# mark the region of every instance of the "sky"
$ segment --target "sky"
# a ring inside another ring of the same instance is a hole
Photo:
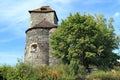
[[[29,10],[33,10],[42,6],[49,6],[54,10],[56,11],[59,21],[59,25],[61,21],[61,20],[66,18],[71,13],[73,14],[77,12],[84,13],[89,13],[93,15],[96,14],[102,14],[108,19],[111,17],[113,17],[115,21],[113,24],[115,29],[115,33],[118,34],[119,34],[120,26],[120,0],[0,0],[0,65],[6,64],[9,65],[14,65],[17,63],[17,59],[24,59],[24,51],[26,39],[26,35],[25,32],[29,27],[30,20],[30,16],[28,12]]]

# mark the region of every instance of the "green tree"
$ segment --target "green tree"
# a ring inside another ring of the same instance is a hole
[[[54,55],[62,60],[63,63],[68,64],[81,64],[85,66],[85,67],[89,67],[90,64],[98,66],[104,66],[108,67],[113,66],[116,61],[117,61],[118,57],[118,55],[114,54],[113,50],[118,48],[118,41],[116,36],[114,32],[113,26],[112,24],[113,20],[112,17],[109,21],[108,26],[106,20],[103,15],[97,15],[93,16],[89,14],[88,15],[84,14],[85,15],[80,15],[79,13],[73,14],[75,15],[70,14],[69,17],[66,18],[68,19],[62,20],[62,22],[56,31],[51,37],[51,43],[52,51],[51,51],[53,55]]]

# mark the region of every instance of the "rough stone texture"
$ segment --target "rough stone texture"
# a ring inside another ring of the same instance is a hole
[[[47,13],[31,13],[31,18],[30,27],[32,27],[36,25],[37,24],[38,24],[45,19],[46,20],[54,24],[57,24],[57,22],[54,12],[51,12]]]
[[[48,65],[49,63],[49,41],[48,43],[49,39],[49,30],[45,29],[33,29],[35,30],[31,30],[27,32],[26,40],[26,44],[25,57],[25,62],[31,62],[32,64],[37,66],[38,65]],[[37,49],[36,52],[32,53],[31,50],[31,46],[33,45],[36,44],[37,45]]]
[[[49,44],[49,65],[51,66],[55,65],[54,66],[59,64],[59,62],[57,58],[51,54],[51,49],[52,51],[51,44]],[[53,28],[49,30],[49,40],[52,33],[53,34],[56,30],[58,28]]]
[[[26,32],[26,44],[25,48],[24,61],[27,62],[33,63],[31,64],[35,66],[44,65],[42,66],[47,65],[56,65],[58,64],[58,60],[50,53],[51,49],[49,42],[50,36],[56,29],[53,25],[53,27],[50,26],[49,28],[48,24],[46,27],[45,24],[43,29],[42,27],[44,26],[39,26],[39,28],[37,27],[38,28],[33,28],[44,20],[50,22],[52,24],[58,25],[57,24],[57,18],[55,12],[44,12],[46,13],[37,12],[37,13],[33,11],[33,12],[30,13],[31,16],[30,27]]]

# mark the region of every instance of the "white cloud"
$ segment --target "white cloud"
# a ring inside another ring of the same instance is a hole
[[[117,12],[113,15],[116,17],[120,16],[120,12]]]
[[[12,1],[6,0],[4,1],[0,1],[1,2],[0,9],[1,7],[0,14],[1,12],[0,19],[1,17],[0,24],[6,24],[7,21],[7,25],[4,26],[0,26],[1,30],[0,28],[0,34],[4,32],[6,32],[11,31],[9,32],[13,34],[16,35],[11,37],[12,39],[5,40],[1,40],[1,42],[8,42],[8,40],[12,41],[12,40],[16,39],[16,36],[19,37],[17,36],[21,37],[25,37],[25,32],[24,34],[25,30],[29,27],[29,20],[30,16],[29,15],[28,10],[32,10],[40,7],[44,5],[50,5],[51,7],[52,8],[56,10],[59,20],[60,20],[66,17],[67,14],[67,17],[72,10],[73,8],[74,7],[70,5],[74,3],[72,2],[76,2],[79,1],[80,4],[91,4],[107,2],[112,1],[110,0],[108,1],[104,0],[106,1],[100,0],[85,0],[87,1],[80,0],[80,1],[78,0],[53,0],[47,1],[49,0],[36,1],[32,0],[18,1],[10,0]]]
[[[74,1],[75,0],[53,0],[49,1],[45,0],[41,1],[28,0],[24,1],[13,1],[15,0],[11,1],[7,0],[6,1],[2,1],[0,6],[1,10],[0,9],[1,16],[0,14],[1,21],[0,19],[0,24],[7,24],[4,26],[5,25],[1,26],[0,25],[1,30],[0,28],[0,34],[5,32],[7,33],[11,33],[15,35],[11,37],[13,39],[10,39],[4,40],[6,39],[0,40],[0,42],[5,42],[3,43],[10,41],[14,40],[14,39],[18,39],[18,37],[25,37],[25,32],[24,34],[25,30],[29,27],[29,21],[28,21],[30,17],[28,11],[28,10],[32,10],[40,7],[44,5],[50,5],[51,7],[52,8],[56,10],[57,12],[58,15],[59,13],[59,17],[61,20],[61,16],[63,18],[65,14],[65,12],[66,14],[68,10],[63,9],[63,7],[70,9],[70,5],[68,5]],[[63,15],[60,15],[61,14]]]
[[[7,3],[6,4],[8,5],[2,5],[2,2],[1,4],[0,8],[1,7],[0,13],[1,13],[0,17],[4,20],[6,20],[19,21],[23,20],[24,17],[24,19],[29,18],[29,15],[28,10],[32,10],[33,9],[38,8],[44,5],[49,5],[55,7],[57,9],[58,7],[58,10],[61,6],[62,8],[62,4],[66,4],[66,6],[70,3],[71,3],[75,0],[56,0],[46,1],[48,0],[39,1],[29,0],[31,1],[26,0],[28,1],[20,2],[18,3],[17,1],[10,5]],[[58,5],[58,3],[61,3],[61,5]],[[22,17],[18,19],[17,20],[18,17]]]
[[[9,1],[5,0],[8,2],[2,1],[2,2],[0,6],[1,9],[0,12],[1,13],[0,18],[1,18],[0,21],[1,26],[0,27],[1,28],[0,31],[0,35],[3,35],[4,36],[3,32],[4,33],[8,33],[8,35],[11,34],[15,35],[10,37],[12,38],[8,39],[7,38],[5,39],[1,38],[0,42],[4,42],[3,43],[11,41],[17,39],[21,37],[25,37],[25,30],[28,28],[29,24],[27,20],[29,20],[29,15],[28,10],[33,9],[35,9],[39,4],[39,7],[43,5],[46,1],[47,0],[41,1],[33,1],[35,0],[27,1],[29,0],[22,2],[14,1],[13,3]]]
[[[71,5],[70,4],[75,0],[49,0],[51,1],[45,0],[40,1],[36,0],[38,1],[32,0],[23,0],[25,1],[21,0],[20,1],[10,0],[6,0],[4,1],[0,1],[0,10],[1,8],[0,12],[1,16],[0,14],[0,24],[3,26],[0,26],[0,38],[1,36],[0,43],[2,44],[6,44],[6,43],[14,41],[24,37],[25,39],[25,31],[29,26],[29,20],[30,16],[28,12],[28,10],[32,10],[40,7],[46,5],[48,5],[55,10],[56,10],[57,14],[60,20],[62,16],[63,18],[65,14],[65,13],[69,13],[68,10],[69,9],[71,9]],[[17,58],[21,57],[22,56],[24,55],[21,53],[25,53],[22,51],[23,52],[17,51],[15,49],[15,52],[9,51],[8,51],[7,47],[8,48],[11,46],[7,46],[5,52],[0,52],[0,65],[5,63],[6,64],[16,64],[17,62]],[[2,39],[2,34],[5,37],[3,38]],[[25,45],[21,46],[24,47],[24,46]],[[8,36],[9,34],[9,38]],[[8,52],[6,52],[7,50]],[[66,8],[68,9],[65,9]]]

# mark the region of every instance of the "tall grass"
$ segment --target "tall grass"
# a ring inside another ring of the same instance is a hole
[[[84,79],[84,74],[85,74],[83,70],[85,69],[81,66],[79,66],[78,70],[78,74],[75,74],[75,72],[73,68],[72,69],[70,65],[64,65],[62,64],[58,66],[40,66],[34,67],[30,64],[28,63],[24,64],[24,63],[20,61],[16,64],[17,65],[13,67],[8,65],[4,65],[0,66],[0,78],[1,78],[0,80],[78,80],[76,79],[80,80],[84,80],[83,77]]]
[[[89,75],[89,80],[120,80],[120,68],[119,71],[114,71],[116,70],[112,71],[98,71],[94,72]]]
[[[113,71],[108,71],[98,70],[93,72],[89,74],[87,74],[85,68],[83,66],[79,65],[76,65],[78,66],[72,64],[72,65],[63,64],[56,66],[41,66],[33,67],[31,64],[27,63],[23,63],[22,61],[18,61],[18,63],[14,66],[4,65],[0,66],[0,80],[120,80],[120,69],[119,67],[115,67]]]

